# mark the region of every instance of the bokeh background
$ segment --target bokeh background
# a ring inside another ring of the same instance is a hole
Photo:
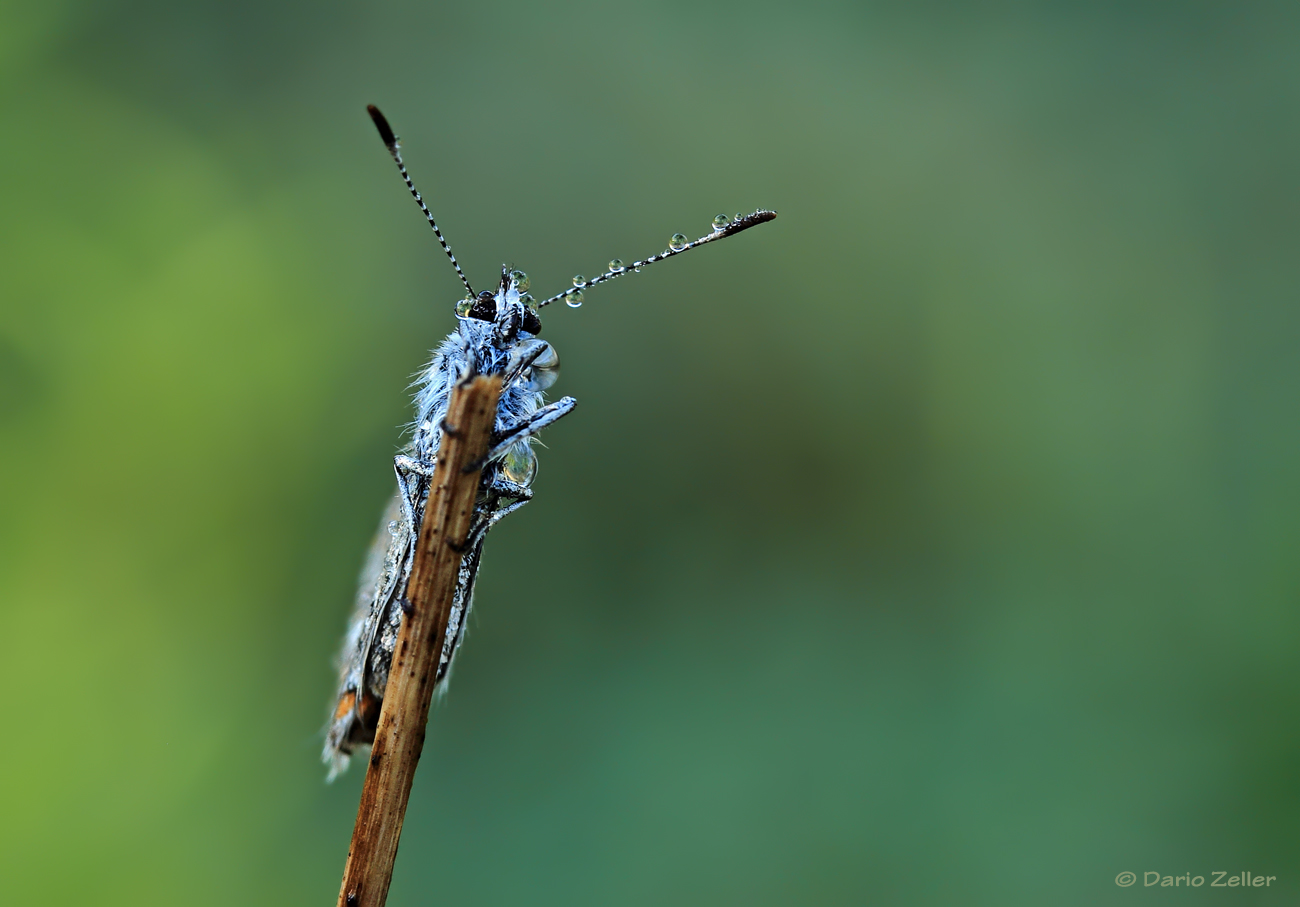
[[[535,501],[490,538],[470,634],[449,695],[435,708],[389,903],[490,905],[1295,903],[1300,877],[1298,514],[1300,31],[1295,4],[517,3],[61,2],[5,5],[0,24],[0,238],[0,671],[8,739],[0,759],[0,884],[5,904],[333,904],[359,795],[359,770],[328,787],[317,755],[334,685],[331,662],[409,411],[406,381],[448,329],[459,288],[363,111],[378,102],[403,137],[408,163],[473,281],[486,285],[509,260],[548,295],[609,260],[658,252],[672,232],[703,233],[714,213],[774,207],[778,221],[548,310],[544,324],[579,410],[546,434]],[[1268,891],[1143,888],[1145,873],[1276,875]]]

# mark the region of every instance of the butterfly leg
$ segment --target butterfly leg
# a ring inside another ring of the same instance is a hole
[[[484,532],[493,526],[508,514],[516,511],[528,503],[533,497],[533,491],[526,486],[510,481],[497,476],[492,482],[489,488],[498,498],[484,526]],[[513,498],[512,502],[504,507],[500,506],[502,498]]]
[[[434,474],[435,463],[431,460],[424,460],[403,455],[394,456],[394,469],[399,487],[402,510],[406,524],[413,538],[416,528],[414,508],[418,487],[412,488],[411,477],[428,479]]]
[[[536,411],[532,415],[501,431],[494,433],[492,446],[484,460],[489,461],[502,455],[514,443],[537,434],[541,430],[573,411],[577,401],[571,397],[565,397]]]
[[[487,506],[481,511],[486,513],[486,519],[480,519],[467,538],[466,547],[471,547],[479,542],[485,534],[505,516],[525,506],[533,497],[533,491],[526,486],[495,476],[487,487],[490,498]],[[508,504],[502,506],[503,499],[514,499]]]
[[[524,501],[532,500],[533,491],[528,487],[497,476],[493,478],[488,488],[489,491],[499,497],[509,497]]]

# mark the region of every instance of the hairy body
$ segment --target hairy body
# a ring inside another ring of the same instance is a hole
[[[406,453],[394,458],[397,486],[363,570],[354,611],[340,652],[338,699],[327,732],[323,756],[332,777],[345,767],[354,749],[372,742],[404,610],[415,542],[430,491],[429,484],[443,432],[450,393],[457,382],[478,374],[500,374],[504,384],[460,571],[436,680],[442,688],[464,633],[486,533],[496,522],[528,502],[537,462],[529,444],[537,431],[572,411],[577,402],[567,397],[545,407],[543,392],[557,377],[558,358],[549,344],[534,337],[541,323],[520,299],[520,272],[504,269],[497,294],[481,293],[473,308],[492,315],[491,322],[471,315],[462,316],[456,330],[441,343],[418,382],[413,439]]]

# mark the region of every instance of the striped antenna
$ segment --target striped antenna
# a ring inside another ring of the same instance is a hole
[[[675,234],[669,248],[661,253],[625,266],[615,261],[610,264],[615,266],[599,276],[575,282],[574,288],[557,294],[538,303],[539,307],[564,299],[577,291],[611,280],[629,273],[639,272],[643,267],[682,253],[696,247],[737,233],[775,218],[776,212],[760,208],[751,214],[737,217],[733,220],[721,215],[714,219],[714,228],[712,232],[691,242],[687,242],[682,234]]]
[[[392,156],[408,189],[422,210],[443,249],[446,253],[471,297],[475,295],[472,288],[435,221],[433,216],[409,176],[400,155],[398,140],[385,117],[375,105],[367,105],[367,110],[379,133],[381,138]]]

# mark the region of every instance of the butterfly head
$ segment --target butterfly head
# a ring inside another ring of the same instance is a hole
[[[529,278],[524,272],[503,265],[499,288],[495,293],[484,290],[476,296],[467,296],[456,303],[456,313],[459,318],[491,322],[495,327],[496,343],[498,347],[508,346],[516,340],[521,331],[531,335],[540,333],[541,325],[536,302],[528,292]]]

